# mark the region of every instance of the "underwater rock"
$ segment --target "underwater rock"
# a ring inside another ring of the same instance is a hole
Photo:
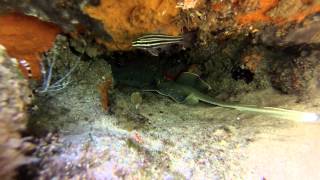
[[[23,156],[24,147],[23,149],[24,144],[21,138],[20,132],[25,129],[27,121],[26,105],[30,103],[31,99],[30,97],[31,93],[27,81],[23,79],[19,76],[17,67],[14,63],[10,58],[6,56],[4,47],[0,45],[0,97],[1,101],[0,106],[0,165],[0,176],[3,179],[12,179],[15,175],[15,169],[20,165],[24,164],[28,160]]]
[[[265,24],[271,23],[273,24],[282,25],[293,22],[297,22],[299,23],[303,21],[308,16],[319,12],[320,8],[319,2],[313,1],[306,2],[302,0],[280,0],[282,1],[276,0],[247,0],[243,3],[239,4],[240,7],[237,7],[238,10],[236,18],[238,25],[248,25],[250,26],[256,24],[254,23]]]
[[[315,45],[319,45],[320,43],[320,29],[319,20],[320,20],[318,16],[315,16],[312,20],[304,22],[302,25],[291,28],[288,34],[284,37],[282,41],[283,45],[308,45],[306,44]]]
[[[131,101],[131,103],[136,107],[134,108],[138,109],[140,105],[141,105],[143,100],[142,96],[140,92],[133,92],[130,97]]]
[[[265,54],[275,54],[279,51],[274,52],[265,47],[252,44],[250,37],[240,36],[220,42],[210,44],[205,48],[194,49],[190,51],[189,64],[200,64],[199,68],[202,73],[201,77],[213,88],[208,92],[211,96],[221,100],[226,100],[231,97],[245,93],[264,89],[271,88],[270,73],[270,69],[274,65],[269,61],[273,60],[278,61],[277,57],[269,57]]]
[[[259,0],[261,1],[253,0],[247,0],[242,6],[245,11],[249,11],[236,17],[236,22],[237,20],[238,24],[243,25],[252,24],[257,22],[259,23],[263,23],[270,22],[272,18],[265,14],[278,5],[279,0]]]
[[[179,10],[176,6],[176,0],[170,0],[166,1],[158,0],[147,0],[149,1],[141,0],[133,1],[105,0],[101,0],[100,5],[96,6],[86,6],[84,9],[85,12],[93,18],[99,20],[103,23],[105,29],[110,33],[113,38],[114,42],[105,42],[105,44],[108,48],[118,50],[129,50],[132,40],[137,37],[147,33],[161,33],[165,34],[176,35],[180,33],[180,29],[178,25],[174,21],[174,17],[178,16]],[[96,38],[101,39],[100,36]]]
[[[318,48],[320,41],[319,29],[320,31],[319,20],[319,15],[315,14],[315,15],[309,17],[305,19],[302,23],[289,25],[281,28],[279,28],[275,26],[269,26],[264,28],[261,32],[257,33],[262,43],[268,46],[278,46],[281,48],[291,47],[296,46],[302,46],[300,47],[306,46]]]
[[[99,1],[95,0],[91,0],[87,1],[83,0],[33,0],[29,1],[19,0],[5,0],[1,2],[0,12],[3,14],[9,12],[19,12],[37,17],[42,20],[52,22],[58,25],[63,31],[68,33],[73,32],[84,32],[100,38],[104,40],[108,41],[112,39],[108,33],[104,30],[101,23],[89,17],[89,16],[82,12],[82,8],[87,4],[94,5],[98,5]]]
[[[90,42],[82,42],[87,45],[82,48],[81,45],[74,42],[68,36],[58,35],[54,45],[45,55],[43,60],[43,64],[47,72],[48,72],[51,66],[51,76],[45,76],[44,80],[40,83],[35,84],[33,87],[35,91],[35,99],[34,103],[40,108],[32,112],[32,117],[28,124],[28,130],[30,130],[32,134],[43,135],[48,132],[50,132],[60,129],[59,125],[70,121],[70,119],[74,119],[71,112],[74,112],[74,104],[80,105],[76,107],[83,109],[82,102],[78,102],[79,98],[84,99],[88,98],[101,109],[108,111],[110,103],[109,96],[113,87],[113,81],[111,72],[111,68],[105,60],[100,57],[90,57],[87,51],[87,48],[94,48]],[[70,101],[61,103],[61,99],[57,98],[62,96]],[[55,118],[61,114],[65,115],[60,119]],[[92,97],[85,94],[88,93],[94,97]],[[82,111],[84,110],[76,110],[76,112]],[[87,92],[83,92],[84,88]],[[89,102],[89,107],[92,106]]]
[[[26,60],[30,66],[32,75],[33,78],[39,80],[41,77],[41,69],[40,65],[41,59],[41,53],[48,51],[52,46],[57,34],[61,31],[59,27],[51,23],[44,22],[34,17],[24,15],[16,13],[12,13],[0,16],[0,44],[5,46],[9,55],[20,60]],[[25,76],[28,77],[25,69],[21,65],[20,67]]]
[[[305,98],[309,96],[312,91],[319,87],[319,65],[318,60],[320,57],[320,52],[315,50],[311,52],[303,52],[297,57],[289,57],[281,59],[275,59],[272,66],[271,79],[273,86],[283,92],[289,94],[294,94],[304,96],[300,98]]]
[[[260,52],[256,49],[252,49],[247,52],[246,53],[241,60],[243,64],[243,69],[247,69],[251,71],[253,73],[255,73],[262,59],[262,56]]]
[[[303,22],[309,16],[320,12],[320,6],[319,2],[310,0],[307,1],[303,0],[247,0],[243,2],[236,1],[227,1],[219,2],[215,1],[193,0],[185,0],[183,1],[171,0],[164,1],[160,0],[115,1],[117,0],[75,0],[69,1],[61,0],[33,0],[29,1],[15,0],[12,1],[4,0],[0,9],[1,14],[14,11],[38,17],[40,19],[57,24],[64,32],[69,33],[75,38],[84,33],[94,37],[100,43],[104,44],[110,50],[131,50],[131,44],[132,40],[142,35],[150,33],[159,33],[171,35],[176,35],[181,34],[185,31],[199,30],[199,39],[202,45],[207,45],[214,40],[223,40],[232,36],[237,36],[245,31],[245,34],[267,34],[270,32],[264,30],[264,27],[275,26],[276,29],[282,30],[284,35],[287,34],[286,28],[292,24]]]
[[[189,9],[195,8],[195,7],[201,3],[203,3],[203,0],[178,0],[177,4],[177,8],[178,7],[184,10]]]

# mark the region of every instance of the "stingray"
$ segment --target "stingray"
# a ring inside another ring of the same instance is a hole
[[[184,72],[174,81],[159,81],[156,89],[146,90],[147,91],[157,92],[157,93],[170,98],[176,102],[186,104],[193,105],[197,104],[201,102],[220,107],[238,110],[238,111],[251,112],[268,115],[268,116],[285,119],[299,121],[312,121],[312,122],[320,120],[320,115],[316,113],[304,112],[279,108],[269,107],[261,107],[253,105],[244,105],[236,103],[231,103],[218,101],[214,99],[210,96],[206,94],[211,88],[209,84],[202,80],[198,75],[188,72]]]

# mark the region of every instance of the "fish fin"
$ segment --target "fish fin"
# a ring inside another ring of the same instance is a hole
[[[159,51],[157,49],[151,48],[146,50],[152,55],[155,56],[159,56]]]
[[[199,98],[198,98],[193,94],[192,93],[190,94],[185,98],[184,103],[188,104],[189,105],[194,105],[199,103]]]
[[[163,96],[164,96],[168,97],[177,103],[183,103],[185,99],[184,97],[180,96],[181,95],[174,92],[170,92],[162,90],[156,90],[158,91],[154,91]]]
[[[155,92],[163,96],[171,98],[172,100],[178,103],[182,103],[182,101],[176,98],[169,93],[159,90],[153,89],[149,89],[147,90],[143,90],[143,92]]]
[[[189,87],[193,87],[195,89],[200,91],[201,92],[206,92],[211,89],[211,86],[200,78],[199,75],[192,73],[188,72],[184,72],[177,78],[176,82],[179,84],[184,85]]]
[[[186,98],[188,95],[188,94],[180,89],[183,88],[179,84],[172,81],[165,81],[167,82],[163,82],[158,85],[158,93],[165,96],[169,97],[174,100],[174,101],[179,103],[183,103]]]

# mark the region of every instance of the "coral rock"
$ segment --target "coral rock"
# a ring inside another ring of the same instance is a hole
[[[40,57],[41,53],[45,52],[51,48],[57,34],[60,33],[60,29],[55,25],[50,23],[44,22],[34,17],[24,15],[15,13],[12,13],[0,16],[0,44],[5,46],[9,55],[18,59],[25,59],[29,63],[32,70],[33,76],[36,80],[41,78],[40,67]]]
[[[180,28],[176,24],[173,19],[179,14],[179,10],[176,6],[176,0],[169,0],[165,1],[159,0],[138,0],[134,1],[116,0],[102,0],[99,6],[87,6],[85,10],[91,17],[96,19],[102,21],[106,30],[110,33],[113,38],[114,42],[105,42],[106,46],[112,49],[117,50],[127,50],[130,48],[132,40],[138,36],[148,33],[161,33],[173,35],[176,35],[180,33]]]
[[[272,19],[270,17],[265,14],[277,5],[278,4],[278,0],[265,0],[255,1],[249,0],[244,3],[245,4],[244,7],[249,6],[247,7],[252,7],[259,6],[255,8],[256,10],[248,12],[248,13],[241,15],[237,17],[237,22],[242,25],[251,24],[257,22],[268,22]]]
[[[20,149],[23,145],[19,132],[25,128],[26,122],[26,115],[25,110],[26,104],[30,103],[29,95],[32,94],[28,88],[26,80],[20,79],[16,71],[17,71],[16,67],[13,62],[9,58],[5,56],[3,46],[0,46],[0,100],[0,152],[0,175],[1,179],[12,179],[15,174],[15,168],[20,165],[24,163],[26,159]]]

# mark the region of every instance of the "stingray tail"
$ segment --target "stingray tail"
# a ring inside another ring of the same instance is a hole
[[[315,122],[320,121],[320,114],[315,113],[311,112],[306,112],[291,110],[284,109],[280,108],[266,107],[247,106],[245,105],[236,105],[218,104],[221,106],[230,108],[235,109],[240,111],[253,112],[261,114],[264,114],[273,117],[284,119],[291,120],[299,122]]]

